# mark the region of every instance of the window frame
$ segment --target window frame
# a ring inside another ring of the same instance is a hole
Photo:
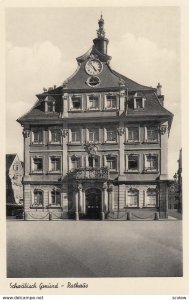
[[[62,173],[62,156],[60,155],[50,155],[49,158],[49,164],[48,173],[53,174],[58,174]],[[60,168],[59,170],[52,170],[52,159],[57,159],[59,160]]]
[[[77,144],[75,145],[80,144],[78,145],[82,144],[83,140],[83,132],[82,128],[78,127],[79,128],[74,127],[72,128],[70,128],[69,131],[69,143],[72,144]],[[78,141],[73,141],[72,138],[72,134],[73,130],[75,130],[79,132],[80,136],[80,140]]]
[[[159,171],[159,155],[155,153],[147,153],[149,154],[144,154],[144,172],[147,173],[158,173]],[[148,168],[146,167],[147,159],[148,155],[149,156],[153,157],[152,156],[156,157],[156,163],[157,167],[156,169],[152,168]]]
[[[117,110],[118,108],[118,98],[117,94],[105,94],[105,102],[104,106],[105,110]],[[108,107],[107,102],[108,104],[108,99],[107,98],[110,97],[115,97],[115,107],[112,107],[112,104],[111,107]]]
[[[99,111],[100,109],[100,105],[101,95],[97,94],[88,94],[87,97],[87,110],[92,111]],[[97,107],[90,107],[90,105],[89,105],[91,100],[89,99],[91,96],[99,98],[97,99],[98,103]]]
[[[70,155],[69,158],[69,170],[72,171],[82,168],[82,156],[80,156],[73,154],[74,155]],[[72,163],[72,158],[75,158],[78,162],[78,164],[76,168],[73,168]]]
[[[128,153],[130,154],[126,154],[126,172],[129,173],[139,173],[140,161],[140,155],[135,153]],[[133,157],[131,156],[137,157],[137,168],[135,169],[129,169],[129,157]]]
[[[126,142],[127,143],[131,144],[140,143],[140,126],[134,125],[132,126],[127,126],[126,129],[126,134],[125,138]],[[132,129],[136,128],[138,131],[138,138],[137,140],[133,139],[131,139],[133,140],[129,139],[129,129],[133,128]]]
[[[44,172],[44,157],[39,155],[40,156],[36,155],[38,156],[31,156],[30,162],[31,160],[30,170],[31,174],[43,174]],[[34,164],[35,166],[34,161],[34,159],[41,159],[42,161],[42,170],[34,170]]]
[[[141,96],[135,94],[133,98],[134,100],[134,110],[137,110],[135,111],[140,110],[138,111],[143,110],[144,110],[145,104],[145,99],[146,101],[145,97]],[[137,107],[137,102],[135,101],[140,100],[142,101],[142,107]]]
[[[31,144],[34,145],[43,145],[44,143],[44,129],[42,128],[38,128],[34,129],[31,129]],[[41,142],[35,142],[34,139],[34,134],[38,132],[39,133],[41,133]]]
[[[62,130],[61,128],[53,127],[48,129],[48,133],[49,141],[48,139],[49,144],[60,145],[62,144],[62,134],[61,130]],[[52,135],[53,137],[52,132],[55,131],[59,131],[60,133],[60,141],[59,141],[55,142],[57,141],[52,141]]]
[[[147,125],[145,128],[145,142],[148,143],[159,143],[159,130],[158,125]],[[152,140],[151,141],[148,137],[148,132],[151,127],[151,131],[153,127],[154,128],[156,129],[154,131],[158,132],[157,133],[157,138]]]
[[[126,191],[126,207],[133,208],[139,208],[139,190],[134,188],[135,189],[131,188],[130,189]],[[132,192],[134,193],[134,191],[137,197],[137,204],[135,205],[136,204],[131,205],[129,200],[129,193]]]
[[[110,172],[117,172],[118,170],[118,155],[117,155],[108,154],[104,155],[104,165],[106,168],[107,166]],[[109,169],[108,164],[107,158],[111,158],[115,159],[115,168],[110,168]]]
[[[99,143],[100,134],[99,133],[99,128],[87,128],[87,133],[86,131],[87,135],[86,141],[88,142],[95,143]],[[96,131],[97,137],[96,141],[94,138],[94,140],[90,140],[90,130],[92,132],[93,131],[94,135]]]
[[[52,207],[61,208],[61,190],[58,188],[54,188],[50,191],[49,192],[49,206]],[[56,196],[57,198],[56,194],[59,193],[60,197],[60,203],[58,204],[57,205]],[[52,195],[53,191],[55,194],[55,203],[53,203],[52,199]]]
[[[104,130],[104,143],[115,144],[119,143],[118,142],[118,133],[116,128],[114,127],[105,127]],[[108,131],[112,131],[116,133],[115,134],[116,140],[115,141],[113,140],[108,140]]]
[[[157,189],[155,188],[149,188],[146,190],[145,197],[145,205],[143,206],[148,207],[157,207],[158,200],[157,196],[158,197]],[[148,192],[152,192],[150,193],[154,192],[155,194],[156,200],[155,198],[155,203],[154,205],[150,204],[152,203],[148,204],[150,202],[148,201],[149,197]]]
[[[83,98],[82,94],[74,94],[70,96],[69,99],[69,111],[74,112],[78,112],[83,110]],[[73,107],[73,102],[74,98],[80,98],[80,106],[82,107],[78,108],[79,109]]]
[[[31,208],[44,208],[44,191],[41,189],[36,188],[32,191],[32,195]],[[42,196],[42,204],[40,205],[39,203],[35,203],[35,192],[41,192]]]

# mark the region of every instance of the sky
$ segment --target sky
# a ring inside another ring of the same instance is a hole
[[[169,138],[169,175],[170,179],[178,169],[178,159],[181,146],[181,112],[180,79],[180,12],[178,7],[152,7],[91,7],[19,8],[6,8],[6,15],[6,141],[6,153],[18,153],[19,157],[23,160],[23,141],[21,125],[15,121],[33,106],[37,99],[35,95],[42,92],[44,88],[61,85],[77,68],[77,64],[75,58],[85,53],[92,45],[92,41],[96,36],[96,31],[98,27],[98,20],[102,10],[105,23],[106,36],[109,40],[108,53],[112,57],[111,68],[141,84],[156,87],[159,81],[162,86],[162,92],[165,96],[165,107],[174,114],[172,126]]]

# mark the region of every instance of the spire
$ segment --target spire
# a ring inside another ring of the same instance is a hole
[[[104,21],[103,16],[101,11],[101,15],[99,20],[98,21],[99,29],[98,27],[97,34],[97,38],[96,38],[93,40],[95,48],[100,52],[107,55],[107,46],[109,41],[108,40],[105,36],[104,25]]]
[[[98,22],[99,25],[99,29],[97,31],[97,37],[100,38],[104,38],[105,37],[104,24],[104,20],[102,15],[102,11],[101,13],[101,16]]]

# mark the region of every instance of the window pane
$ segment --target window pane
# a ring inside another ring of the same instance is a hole
[[[51,201],[52,205],[55,205],[60,206],[61,204],[61,196],[60,192],[56,191],[52,191],[51,194]]]
[[[128,206],[138,206],[138,192],[136,191],[128,191],[128,198],[127,200]]]
[[[108,96],[106,96],[107,102],[107,108],[116,108],[116,96],[110,95]]]
[[[51,142],[54,143],[60,143],[61,141],[61,133],[59,129],[54,129],[56,130],[51,130]]]
[[[72,108],[75,109],[81,109],[81,97],[79,96],[73,96],[72,99]]]
[[[158,131],[157,127],[149,127],[151,128],[147,128],[147,140],[150,141],[157,141],[158,139]]]
[[[71,160],[71,167],[72,169],[76,169],[80,167],[80,158],[78,157],[72,157]]]
[[[39,131],[34,131],[33,134],[33,142],[36,143],[42,143],[42,131],[41,130]]]
[[[78,128],[78,130],[76,129],[72,129],[71,133],[72,135],[72,142],[80,142],[81,140],[81,132]]]
[[[48,102],[47,104],[47,108],[48,112],[53,112],[54,110],[54,103],[52,102]]]
[[[107,157],[106,159],[108,168],[114,170],[118,169],[117,168],[117,161],[116,157]]]
[[[131,170],[138,170],[138,156],[136,155],[129,155],[128,158],[128,169]]]
[[[98,141],[99,138],[98,133],[98,129],[89,129],[89,141],[94,142]]]
[[[43,206],[43,192],[41,191],[34,191],[34,205],[39,205]]]
[[[33,161],[33,170],[36,171],[42,171],[43,169],[43,162],[42,158],[34,158]]]
[[[142,101],[143,103],[142,98],[139,98],[135,100],[136,102],[136,108],[143,108],[143,105]]]
[[[93,109],[91,108],[95,109],[98,108],[98,96],[94,96],[93,95],[89,96],[89,108]]]
[[[147,169],[156,170],[158,166],[158,163],[157,156],[153,155],[147,155],[146,158],[146,167]]]
[[[156,206],[156,201],[157,195],[156,191],[147,191],[147,206]]]
[[[117,132],[113,129],[107,129],[107,141],[116,141],[117,139]]]
[[[131,141],[138,141],[139,139],[139,129],[136,127],[129,127],[128,130],[128,140]]]
[[[61,159],[60,158],[52,157],[51,160],[51,171],[60,171],[61,169]]]

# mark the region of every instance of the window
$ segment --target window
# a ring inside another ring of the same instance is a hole
[[[60,172],[61,170],[61,158],[59,157],[50,157],[50,166],[49,171],[52,172]]]
[[[86,82],[89,86],[94,87],[92,86],[96,86],[100,84],[100,79],[96,76],[92,76],[88,78]]]
[[[79,129],[71,129],[71,142],[73,142],[77,143],[81,142],[81,130]]]
[[[139,165],[138,167],[139,162],[138,157],[139,159],[138,155],[133,154],[129,154],[127,158],[128,158],[128,163],[127,170],[130,171],[138,171],[138,169]]]
[[[98,109],[99,107],[99,97],[94,95],[89,95],[88,98],[88,108],[91,109]]]
[[[138,190],[134,189],[130,189],[127,194],[127,198],[126,203],[127,201],[127,206],[132,207],[138,207]]]
[[[156,205],[157,193],[155,189],[148,189],[146,195],[147,196],[146,201],[146,206],[155,207]]]
[[[117,101],[116,97],[117,99],[116,95],[106,95],[106,108],[109,109],[113,109],[117,108]]]
[[[59,144],[61,143],[61,130],[59,129],[52,129],[51,128],[49,137],[50,143]]]
[[[32,170],[34,172],[38,172],[42,173],[43,171],[43,158],[39,157],[35,157],[34,159],[33,157]]]
[[[81,110],[82,108],[82,97],[79,95],[74,95],[73,97],[72,95],[70,109],[77,110]]]
[[[116,130],[111,128],[107,128],[106,131],[107,136],[106,139],[108,142],[116,142],[117,140],[117,131]]]
[[[128,127],[128,142],[135,142],[139,141],[139,128],[137,127]]]
[[[43,142],[43,131],[41,130],[35,130],[31,133],[33,133],[32,138],[33,145],[34,144],[42,144]]]
[[[55,106],[53,101],[48,101],[47,104],[47,112],[54,112],[54,106]]]
[[[34,190],[34,197],[33,206],[43,206],[43,191],[39,190]]]
[[[134,99],[134,109],[139,110],[144,109],[145,99],[143,94],[139,92],[137,92],[136,94],[135,92]]]
[[[158,128],[156,127],[147,127],[147,141],[150,142],[157,142],[158,140]]]
[[[136,109],[144,108],[143,107],[143,99],[141,98],[137,98],[135,99],[136,103],[135,101],[136,105]]]
[[[97,129],[89,129],[89,141],[92,142],[98,142],[99,140],[99,130]]]
[[[51,205],[56,206],[61,206],[61,195],[60,191],[54,190],[51,192]]]
[[[111,170],[116,170],[117,168],[117,157],[113,156],[108,156],[110,155],[106,156],[106,163],[107,167]]]
[[[91,156],[89,156],[88,159],[88,164],[90,168],[95,168],[100,167],[100,162],[99,157],[95,156],[97,157]]]
[[[157,171],[158,169],[158,157],[155,153],[155,155],[151,154],[149,154],[145,156],[145,171]]]
[[[81,160],[80,157],[73,155],[71,158],[71,168],[72,170],[80,168],[81,164]]]

